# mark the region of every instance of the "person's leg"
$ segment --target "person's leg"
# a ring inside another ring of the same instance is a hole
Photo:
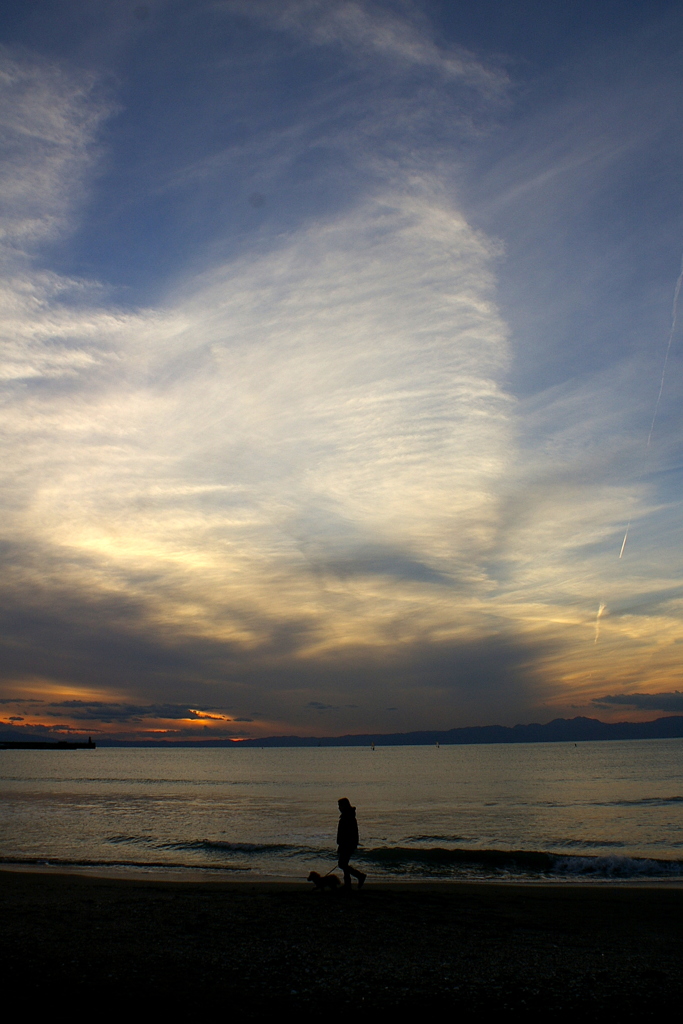
[[[347,868],[348,872],[356,878],[360,887],[366,879],[366,874],[348,865]]]
[[[342,869],[344,876],[344,886],[350,888],[351,884],[351,871],[353,871],[349,865],[349,859],[352,851],[350,851],[339,848],[339,853],[338,866]]]
[[[351,875],[357,879],[359,886],[362,886],[366,878],[366,874],[356,869],[349,864],[350,857],[356,852],[356,847],[348,848],[339,847],[339,860],[338,862],[344,873],[344,882],[345,886],[350,887],[351,883]]]

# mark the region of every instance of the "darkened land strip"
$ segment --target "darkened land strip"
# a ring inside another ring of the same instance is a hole
[[[91,739],[83,743],[63,741],[54,742],[25,740],[19,741],[0,741],[0,749],[16,750],[14,749],[31,750],[39,749],[42,750],[66,750],[89,749],[96,749],[96,744]]]
[[[580,716],[573,719],[557,719],[545,724],[520,724],[510,727],[498,725],[386,734],[379,733],[316,737],[289,735],[242,739],[172,741],[168,740],[124,741],[104,736],[98,739],[98,747],[149,748],[169,749],[178,748],[221,748],[320,747],[377,746],[462,745],[600,741],[615,740],[683,739],[683,715],[672,715],[645,722],[618,722],[608,723]],[[21,734],[34,740],[29,727],[19,727],[0,733],[0,743],[11,740],[17,747],[16,739]]]
[[[209,1010],[248,1020],[262,1019],[286,1008],[305,1020],[322,1014],[327,1021],[370,1019],[399,1006],[420,1013],[446,1013],[461,1020],[475,1020],[491,1008],[507,1019],[594,1021],[653,1020],[679,1009],[683,988],[683,889],[484,884],[371,885],[361,893],[315,893],[300,885],[124,881],[1,871],[0,876],[0,958],[5,998],[12,991],[32,1007],[81,1008],[96,1016],[138,1015],[144,1007],[173,1015]]]
[[[373,742],[377,746],[425,745],[462,745],[555,742],[580,742],[614,740],[683,738],[683,715],[673,715],[646,722],[624,722],[608,723],[580,716],[573,719],[557,719],[545,724],[519,724],[512,727],[495,725],[389,734],[348,735],[339,737],[312,737],[282,736],[233,741],[235,746],[338,746],[369,745]]]

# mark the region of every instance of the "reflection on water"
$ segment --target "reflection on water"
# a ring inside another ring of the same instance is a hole
[[[426,747],[259,749],[98,749],[94,751],[0,751],[0,859],[7,861],[212,868],[234,877],[261,874],[302,877],[313,867],[333,867],[338,797],[347,795],[358,808],[362,847],[359,854],[375,875],[422,877],[683,877],[683,739],[643,741]]]

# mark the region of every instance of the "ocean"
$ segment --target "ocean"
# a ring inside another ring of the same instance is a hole
[[[193,749],[100,748],[92,751],[0,750],[0,864],[70,868],[118,874],[237,879],[303,879],[312,868],[323,874],[334,867],[338,797],[347,796],[357,808],[361,845],[354,860],[373,879],[489,879],[624,880],[683,879],[683,739],[655,740],[425,747]]]

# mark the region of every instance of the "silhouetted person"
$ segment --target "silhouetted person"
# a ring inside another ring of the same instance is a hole
[[[365,874],[350,866],[349,861],[357,849],[359,840],[358,828],[356,818],[356,808],[352,806],[347,798],[341,798],[338,802],[340,816],[337,833],[338,857],[338,865],[343,870],[345,888],[351,888],[351,875],[357,879],[359,889],[363,884],[366,878]]]

